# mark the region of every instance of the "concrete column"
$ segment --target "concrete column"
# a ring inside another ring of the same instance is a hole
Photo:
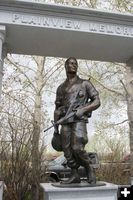
[[[1,25],[0,26],[0,98],[1,96],[2,83],[3,71],[3,64],[5,54],[4,56],[3,51],[4,53],[3,49],[3,45],[5,37],[5,26]],[[1,161],[0,164],[0,200],[4,199],[2,198],[3,196],[3,182],[1,180],[1,174],[2,176],[1,167]]]
[[[129,129],[130,145],[130,169],[131,181],[131,185],[133,185],[133,57],[129,60],[128,61],[126,67],[126,82],[127,98],[127,112],[129,123]]]
[[[0,26],[0,98],[1,96],[2,83],[3,71],[3,67],[4,59],[5,55],[3,54],[6,54],[2,52],[5,52],[3,50],[3,46],[5,39],[5,26],[1,25]]]
[[[3,183],[4,182],[0,181],[0,200],[4,199],[3,198]]]

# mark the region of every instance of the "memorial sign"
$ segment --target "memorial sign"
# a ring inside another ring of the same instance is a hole
[[[73,7],[57,5],[54,4],[50,5],[48,4],[34,3],[27,1],[16,1],[2,0],[0,3],[0,24],[5,26],[7,31],[6,32],[5,42],[9,53],[13,53],[22,54],[47,56],[60,57],[69,57],[72,55],[77,58],[93,60],[105,61],[118,62],[126,63],[132,56],[133,48],[132,42],[133,34],[133,16],[129,14],[114,13],[110,12],[100,11],[92,9],[85,9],[77,7]],[[71,45],[71,48],[68,47]]]

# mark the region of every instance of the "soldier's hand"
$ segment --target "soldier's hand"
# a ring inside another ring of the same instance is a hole
[[[54,129],[54,133],[57,134],[59,133],[58,126],[55,126]]]
[[[81,108],[77,110],[76,114],[75,114],[77,118],[81,118],[84,114],[84,110],[85,109]]]

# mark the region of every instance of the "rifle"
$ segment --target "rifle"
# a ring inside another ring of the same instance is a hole
[[[67,114],[56,122],[55,123],[52,119],[51,123],[52,121],[52,125],[44,130],[44,132],[45,132],[50,129],[54,127],[55,126],[60,125],[70,118],[74,116],[76,113],[78,108],[81,108],[85,106],[86,105],[78,105],[73,109],[71,110],[73,111]],[[88,119],[89,117],[90,119],[92,112],[89,112],[87,115]],[[90,104],[89,102],[88,104]]]
[[[58,122],[51,121],[52,123],[52,125],[44,130],[44,132],[48,131],[50,129],[55,126],[59,125],[63,123],[68,119],[74,116],[76,112],[76,110],[73,111],[67,115],[66,115],[57,121]]]
[[[67,112],[65,113],[67,114],[56,122],[52,121],[51,120],[52,124],[52,125],[44,130],[44,132],[45,132],[53,127],[57,126],[57,125],[61,124],[68,119],[75,115],[75,114],[77,110],[76,109],[74,110],[72,109],[74,104],[75,104],[77,98],[80,90],[80,87],[76,93],[75,97],[72,102]]]

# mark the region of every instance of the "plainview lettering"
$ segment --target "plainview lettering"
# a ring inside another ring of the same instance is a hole
[[[63,28],[76,29],[80,29],[81,25],[79,21],[64,19],[60,18],[46,17],[42,17],[30,16],[30,17],[25,15],[15,14],[13,14],[12,18],[12,22],[16,23],[17,22],[24,24],[39,25],[46,27],[52,27]]]

